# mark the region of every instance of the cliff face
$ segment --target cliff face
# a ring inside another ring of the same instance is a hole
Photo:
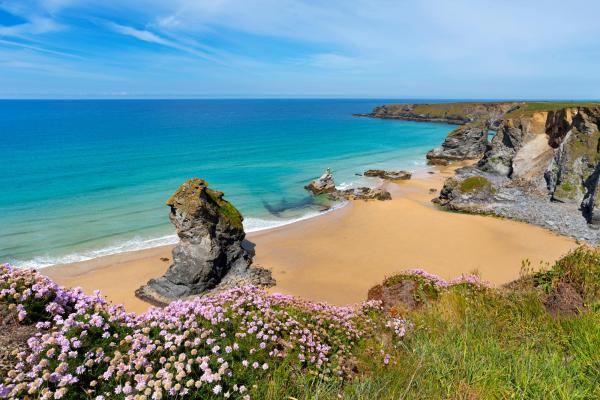
[[[395,104],[380,106],[364,116],[379,118],[452,123],[462,125],[447,136],[442,146],[428,152],[427,158],[431,164],[444,164],[454,160],[480,159],[476,166],[458,170],[456,179],[448,182],[447,188],[440,193],[439,203],[450,208],[467,211],[471,210],[511,217],[541,225],[584,240],[592,241],[600,239],[600,232],[590,232],[586,220],[592,228],[600,227],[600,103],[566,102],[467,102],[461,103],[417,104]],[[472,177],[481,177],[490,181],[493,189],[482,198],[455,190],[458,185]],[[496,134],[489,143],[487,139],[487,130],[495,130]]]
[[[507,114],[503,120],[482,158],[476,166],[459,170],[455,179],[447,181],[437,202],[452,209],[489,213],[528,221],[592,243],[597,243],[600,239],[600,185],[600,104],[591,105],[587,104],[552,107],[545,105],[545,110],[537,103]],[[492,189],[485,198],[457,192],[455,188],[475,176],[487,179],[492,183]]]
[[[441,147],[431,150],[427,155],[430,164],[446,164],[450,161],[478,159],[483,155],[488,143],[487,137],[489,129],[497,129],[505,114],[518,109],[524,104],[519,102],[463,102],[461,103],[408,104],[399,104],[383,105],[375,108],[371,113],[358,115],[376,118],[447,123],[452,124],[465,125],[456,129],[449,134]]]
[[[447,161],[477,159],[483,155],[487,147],[488,141],[487,137],[490,126],[489,119],[472,122],[462,126],[452,131],[446,138],[440,147],[432,150],[427,153],[426,157],[431,164],[442,164]]]
[[[593,202],[600,160],[600,106],[596,107],[576,107],[514,116],[508,114],[479,164],[482,170],[501,174],[513,179],[521,179],[540,187],[545,187],[553,200],[580,204],[586,198],[586,207]]]

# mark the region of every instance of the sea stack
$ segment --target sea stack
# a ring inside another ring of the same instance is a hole
[[[320,178],[314,180],[304,187],[305,189],[310,191],[316,195],[327,193],[331,193],[336,190],[335,186],[335,182],[332,174],[330,169],[328,167]]]
[[[173,263],[162,277],[151,280],[136,291],[136,296],[144,300],[157,305],[167,304],[172,300],[202,293],[215,287],[228,273],[243,275],[248,272],[252,260],[250,255],[242,246],[245,235],[242,223],[243,219],[239,211],[230,203],[223,199],[223,193],[208,188],[208,182],[194,177],[182,184],[166,203],[170,208],[169,218],[174,225],[180,240],[173,250]]]

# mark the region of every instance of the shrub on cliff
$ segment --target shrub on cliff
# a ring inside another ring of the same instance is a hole
[[[549,292],[555,289],[561,284],[566,284],[571,286],[580,295],[581,295],[587,306],[600,308],[600,248],[594,248],[585,246],[581,246],[568,254],[556,262],[550,269],[533,274],[533,281],[535,285]]]

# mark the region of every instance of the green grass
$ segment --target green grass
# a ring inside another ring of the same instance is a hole
[[[592,313],[565,319],[550,317],[535,293],[503,294],[485,292],[477,293],[454,291],[442,295],[437,303],[406,315],[415,325],[404,341],[394,347],[376,340],[363,344],[357,357],[363,372],[349,383],[316,380],[300,374],[292,377],[286,369],[278,371],[258,393],[257,398],[274,399],[543,399],[593,399],[600,397],[600,314]],[[385,348],[392,356],[392,361],[387,367],[382,363],[378,348]]]
[[[208,196],[208,198],[216,208],[216,212],[228,219],[233,226],[238,229],[243,229],[243,218],[240,212],[230,203],[223,199],[223,193],[209,188],[207,182],[198,178],[192,178],[180,186],[171,197],[167,200],[166,204],[170,206],[175,205],[190,215],[195,215],[199,208],[204,205],[200,197],[203,190]]]
[[[535,112],[556,111],[564,108],[579,107],[600,107],[600,102],[525,102],[522,106],[506,115],[507,118],[513,117],[517,117],[530,115]]]
[[[593,308],[600,308],[600,250],[595,250],[585,247],[578,248],[556,262],[552,268],[533,275],[534,284],[542,288],[548,292],[560,282],[568,283],[582,295],[587,305]]]
[[[359,345],[356,355],[360,372],[352,381],[345,383],[320,380],[300,374],[291,374],[286,369],[278,370],[265,385],[257,389],[257,398],[274,399],[510,399],[600,399],[600,311],[592,309],[573,317],[554,317],[547,312],[542,301],[544,291],[537,288],[543,278],[550,282],[548,289],[558,280],[568,281],[589,296],[597,296],[600,285],[600,250],[581,247],[558,261],[550,270],[535,275],[535,285],[522,285],[517,289],[505,289],[476,291],[460,286],[441,293],[437,299],[402,316],[415,324],[405,338],[395,342],[385,335],[375,336]],[[386,366],[382,362],[381,350],[392,355],[390,364]]]
[[[482,176],[474,176],[467,178],[460,182],[459,187],[460,191],[464,193],[470,193],[477,190],[481,190],[487,188],[491,188],[491,184],[489,180]]]
[[[231,203],[227,201],[222,198],[223,194],[222,192],[218,192],[207,188],[207,193],[216,205],[217,205],[219,213],[227,218],[234,227],[239,229],[243,229],[243,218],[241,214]]]

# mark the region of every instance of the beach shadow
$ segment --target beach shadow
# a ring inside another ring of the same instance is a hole
[[[322,211],[326,210],[330,207],[326,205],[318,202],[312,197],[308,196],[300,200],[291,201],[285,198],[276,203],[270,203],[263,200],[262,202],[264,207],[270,214],[280,218],[284,218],[286,216],[282,214],[289,210],[296,210],[305,208],[310,207],[319,207],[321,212]]]
[[[248,253],[251,257],[255,257],[256,253],[256,244],[246,239],[245,238],[242,242],[242,248],[248,252]]]

